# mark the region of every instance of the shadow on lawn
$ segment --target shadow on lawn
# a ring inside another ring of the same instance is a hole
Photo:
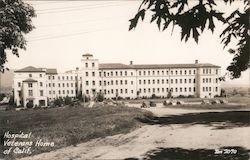
[[[237,150],[237,154],[225,154],[225,151],[221,154],[215,154],[215,150],[211,149],[192,149],[174,148],[165,148],[159,147],[155,149],[148,151],[145,155],[144,154],[142,159],[149,160],[153,159],[154,160],[202,160],[248,160],[249,158],[249,154],[250,150],[246,150],[245,148],[240,147],[236,146],[238,147],[223,147],[219,150],[226,151],[222,149],[222,148],[232,150],[231,149]],[[128,158],[125,160],[137,160],[137,158]]]
[[[191,125],[200,124],[214,127],[214,129],[228,129],[238,127],[245,127],[250,126],[250,111],[227,111],[223,112],[212,112],[196,113],[192,113],[179,115],[175,115],[163,117],[150,117],[142,119],[138,119],[142,122],[145,123],[152,125],[157,124],[163,125],[180,124],[184,124]]]

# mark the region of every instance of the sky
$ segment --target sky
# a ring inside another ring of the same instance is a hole
[[[226,68],[234,57],[227,52],[229,48],[223,49],[223,45],[220,42],[219,35],[225,26],[216,21],[216,29],[213,34],[209,31],[205,31],[199,40],[198,45],[192,38],[187,42],[181,41],[179,28],[175,27],[172,34],[170,28],[163,32],[160,32],[155,24],[150,24],[148,20],[151,17],[149,13],[145,21],[139,23],[135,30],[128,31],[129,25],[129,21],[137,12],[141,1],[81,1],[25,1],[31,4],[36,11],[37,17],[33,19],[33,23],[36,28],[31,32],[25,36],[27,41],[27,50],[21,50],[19,59],[11,54],[8,57],[7,67],[14,69],[19,69],[28,66],[52,68],[56,68],[61,72],[74,69],[81,66],[81,58],[82,54],[89,53],[93,54],[95,58],[99,59],[99,63],[121,63],[128,64],[131,60],[136,64],[162,64],[185,63],[194,63],[196,59],[201,63],[210,63],[221,66],[222,74],[226,73]],[[244,72],[241,78],[233,81],[229,80],[225,83],[232,84],[241,84],[249,86],[250,77],[249,79],[250,70]],[[239,1],[230,7],[219,1],[218,8],[224,11],[228,14],[232,9],[242,8],[242,5]]]

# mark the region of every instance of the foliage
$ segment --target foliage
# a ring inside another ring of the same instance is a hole
[[[104,94],[100,93],[98,93],[96,97],[96,101],[98,102],[102,102],[105,98],[104,99]]]
[[[222,88],[221,91],[220,97],[226,97],[226,90]]]
[[[11,50],[12,54],[13,54],[19,57],[19,49],[25,49],[26,43],[26,41],[23,35],[29,33],[34,27],[31,23],[31,19],[36,16],[34,10],[32,6],[26,3],[25,3],[21,0],[1,0],[0,3],[0,57],[0,71],[3,72],[7,68],[4,66],[7,61],[7,50]]]
[[[89,102],[90,100],[90,98],[85,95],[81,94],[83,93],[81,91],[77,96],[76,98],[82,102]]]
[[[3,94],[2,92],[0,95],[0,101],[2,101],[5,96],[4,92]]]
[[[172,96],[172,92],[170,90],[167,95],[167,98],[171,98]]]
[[[233,12],[227,17],[223,16],[224,13],[216,9],[217,4],[216,4],[215,0],[200,0],[193,6],[189,5],[191,0],[143,0],[135,17],[130,20],[129,30],[134,29],[137,25],[140,18],[143,22],[146,12],[152,12],[151,23],[155,22],[160,30],[164,31],[166,29],[172,24],[173,24],[172,32],[175,26],[179,26],[181,29],[181,40],[187,41],[191,36],[198,44],[199,37],[205,29],[210,30],[214,32],[215,26],[216,28],[214,21],[215,19],[221,22],[227,26],[221,34],[222,42],[224,45],[224,49],[231,41],[233,37],[238,41],[237,48],[233,49],[229,49],[229,53],[235,54],[233,60],[227,69],[230,74],[230,78],[238,78],[241,76],[241,72],[247,69],[249,64],[249,32],[248,34],[249,26],[248,20],[249,16],[249,1],[245,0],[243,2],[245,6],[244,11],[240,13],[239,8]],[[224,0],[225,4],[233,5],[235,0]]]
[[[64,104],[67,105],[71,104],[72,100],[72,98],[68,96],[67,95],[64,99]]]

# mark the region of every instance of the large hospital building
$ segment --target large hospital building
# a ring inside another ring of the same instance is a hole
[[[28,102],[38,106],[47,106],[49,101],[59,97],[75,97],[79,94],[85,95],[94,98],[99,91],[104,94],[105,98],[122,97],[127,98],[151,97],[154,93],[156,96],[167,97],[170,91],[173,98],[181,95],[186,96],[191,96],[203,98],[211,98],[220,94],[221,91],[219,78],[220,74],[220,68],[219,66],[207,63],[200,63],[196,60],[193,64],[148,64],[144,65],[138,64],[133,64],[132,60],[130,64],[114,63],[101,63],[90,54],[83,54],[81,62],[81,67],[74,70],[63,73],[58,73],[56,69],[42,68],[36,68],[31,66],[15,71],[14,82],[14,95],[16,104],[18,105],[26,106]]]

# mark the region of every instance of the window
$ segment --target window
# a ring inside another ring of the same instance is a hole
[[[153,78],[153,84],[155,84],[155,80]]]
[[[127,85],[127,80],[125,80],[125,85]]]
[[[73,92],[75,91],[71,90],[71,94],[75,93]]]
[[[53,81],[55,78],[53,75],[52,77]]]
[[[191,87],[189,87],[189,92],[191,92]]]
[[[42,77],[42,74],[39,74],[39,77]]]
[[[184,74],[186,75],[187,74],[187,70],[184,70]]]
[[[69,83],[67,83],[67,87],[69,87]]]
[[[133,94],[133,90],[131,90],[132,95]]]
[[[43,96],[43,90],[40,90],[40,96]]]
[[[19,81],[18,83],[18,87],[21,87],[21,83]]]
[[[218,69],[216,69],[216,74],[218,74]]]
[[[92,63],[92,67],[95,67],[95,63]]]
[[[58,80],[60,80],[60,76],[58,76]]]
[[[146,84],[146,80],[142,81],[145,83],[143,84]]]
[[[215,91],[217,92],[218,91],[218,87],[215,87]]]
[[[180,89],[180,92],[182,92],[182,86]]]
[[[28,83],[28,87],[31,88],[32,88],[33,84],[32,86],[32,83]]]
[[[118,76],[118,72],[116,70],[115,75]]]
[[[58,94],[61,94],[61,91],[59,89]]]
[[[187,88],[185,86],[184,91],[185,92],[187,92]]]
[[[29,74],[30,79],[32,76],[32,74]]]
[[[148,71],[148,75],[150,75],[150,71]]]
[[[86,94],[89,94],[89,90],[86,90]]]
[[[73,76],[71,76],[71,80],[73,80]]]
[[[162,92],[164,92],[164,88],[162,88]]]
[[[63,94],[65,94],[65,90],[63,90]]]
[[[205,83],[205,78],[203,78],[203,83]]]
[[[178,73],[177,69],[175,72],[176,76]]]
[[[92,72],[92,76],[95,77],[95,72]]]
[[[131,81],[131,85],[133,85],[133,81]]]
[[[99,83],[100,87],[102,84],[102,82],[100,80]]]
[[[71,83],[71,87],[73,87],[73,83]]]
[[[146,93],[146,89],[144,87],[144,93]]]
[[[89,84],[88,80],[87,82],[86,80],[86,86],[90,85]]]
[[[120,76],[122,76],[122,71],[120,71]]]
[[[62,76],[62,80],[64,80],[64,76]]]
[[[178,92],[178,88],[175,88],[175,92]]]
[[[146,75],[146,71],[143,71],[143,75],[145,76]]]
[[[173,79],[171,79],[171,85],[173,83]]]
[[[168,71],[166,71],[167,76],[168,75]]]
[[[189,75],[191,75],[191,70],[189,70]]]
[[[189,83],[191,83],[191,79],[189,79]]]
[[[162,75],[164,75],[164,71],[162,71]]]
[[[159,78],[158,80],[157,78],[157,84],[161,83],[160,82]]]
[[[125,71],[125,76],[127,76],[127,71]]]
[[[171,75],[173,75],[173,71],[171,71]]]
[[[197,71],[193,70],[193,74],[197,73],[195,72]]]
[[[120,89],[120,93],[123,94],[123,89]]]
[[[178,79],[175,79],[175,83],[177,84],[178,83]]]
[[[141,84],[141,80],[139,80],[139,84]]]
[[[92,85],[95,85],[95,81],[92,81]]]
[[[118,85],[118,80],[116,80],[116,85]]]
[[[139,75],[141,75],[141,71],[139,71]]]
[[[111,70],[110,75],[113,76],[113,72]]]
[[[58,87],[60,87],[60,83],[58,83]]]
[[[195,79],[193,79],[193,83],[195,83]]]
[[[155,75],[155,71],[152,71],[152,75]]]
[[[88,68],[88,63],[85,63],[85,67]]]
[[[127,89],[125,89],[125,93],[127,94]]]
[[[51,87],[51,83],[48,83],[48,86]]]
[[[169,83],[167,78],[166,81],[167,85]]]
[[[152,81],[148,80],[148,84],[152,83],[150,82]]]
[[[164,84],[164,79],[162,79],[162,84]]]
[[[187,79],[184,79],[184,83],[187,83]]]
[[[123,81],[121,79],[120,81],[120,85],[123,85]]]
[[[148,93],[152,92],[151,91],[149,87],[148,89]]]
[[[182,70],[180,70],[180,75],[182,75]]]
[[[33,96],[33,90],[28,90],[28,94],[29,96]]]
[[[53,83],[52,86],[55,87],[55,83]]]
[[[131,72],[131,76],[133,76],[133,72]]]
[[[51,78],[51,76],[48,76],[49,81]]]

